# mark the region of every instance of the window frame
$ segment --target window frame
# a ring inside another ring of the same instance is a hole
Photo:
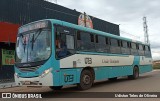
[[[110,50],[109,39],[108,37],[101,35],[95,35],[95,49],[96,51],[95,52],[109,53]],[[102,39],[103,37],[103,42],[99,41],[100,36]],[[104,48],[98,47],[102,45],[103,45],[104,45]],[[105,51],[105,49],[108,51],[108,52]],[[102,50],[103,51],[98,51],[98,50]],[[107,47],[108,47],[108,48],[107,49]],[[98,49],[97,50],[97,48],[98,48]]]
[[[147,57],[151,57],[151,53],[150,46],[148,45],[144,45],[145,49],[144,53],[145,52],[144,56],[145,55]],[[147,51],[146,49],[147,46]],[[146,53],[147,53],[147,54],[146,55]]]
[[[118,39],[114,38],[110,38],[110,46],[117,47],[119,47],[119,44]],[[112,44],[113,41],[111,40],[115,40],[117,44],[116,46]]]
[[[119,54],[125,55],[125,51],[126,51],[126,54],[136,55],[134,54],[137,51],[137,55],[139,55],[139,53],[138,51],[149,51],[150,53],[150,46],[134,42],[130,41],[123,40],[118,38],[108,37],[110,36],[101,35],[86,31],[81,31],[83,30],[76,29],[69,27],[56,24],[52,24],[54,25],[55,42],[56,40],[56,36],[55,32],[56,33],[58,29],[56,28],[60,27],[64,30],[69,30],[70,33],[61,33],[59,34],[64,34],[66,38],[67,35],[73,36],[74,42],[74,49],[68,49],[71,50],[88,52],[99,52],[96,49],[96,44],[101,44],[106,45],[104,47],[108,46],[107,47],[109,48],[102,48],[102,52],[104,53]],[[91,49],[87,48],[87,45],[85,50],[85,47],[84,49],[80,49],[78,50],[78,49],[77,45],[78,41],[83,41],[82,38],[83,37],[81,33],[85,33],[88,34],[89,39],[90,38],[88,42],[86,41],[88,44],[92,44],[91,48],[93,49]],[[117,47],[117,52],[113,53],[111,52],[111,48],[114,48],[112,47]],[[99,37],[103,37],[103,41],[104,42],[100,43],[100,41]],[[123,48],[127,49],[128,50],[124,50],[124,54],[122,52],[122,48]],[[56,51],[56,45],[54,46],[55,48],[55,53]],[[134,50],[136,51],[132,53],[133,50]],[[65,37],[65,42],[67,41]],[[104,44],[102,43],[105,42]],[[134,47],[133,45],[134,43]],[[143,50],[142,49],[143,47]]]
[[[144,45],[143,44],[139,44],[139,49],[138,50],[144,51]]]
[[[69,27],[56,24],[53,24],[54,32],[54,46],[55,50],[54,48],[55,53],[54,51],[55,55],[55,59],[58,60],[62,59],[69,56],[74,55],[76,50],[76,37],[77,33],[76,35],[76,29]],[[60,33],[60,35],[63,34],[65,35],[65,43],[66,41],[66,35],[68,35],[73,36],[74,42],[74,49],[68,49],[66,50],[71,50],[74,52],[70,54],[65,56],[65,57],[60,58],[56,55],[57,53],[56,54],[57,49],[56,44],[56,37],[57,39],[56,33],[58,29],[56,28],[59,27],[60,27],[64,29],[64,30],[67,29],[73,30],[73,33],[72,34],[66,33]]]
[[[131,49],[137,50],[137,44],[135,42],[131,42]],[[136,45],[133,47],[132,44]]]
[[[128,41],[122,40],[121,41],[121,46],[122,48],[130,48],[128,45]],[[126,44],[126,46],[124,47],[124,41]]]
[[[90,39],[89,43],[94,45],[94,49],[89,49],[91,50],[86,49],[88,50],[83,50],[85,52],[94,52],[96,50],[95,47],[95,42],[96,38],[95,40],[95,34],[90,32],[79,30],[77,30],[76,33],[76,40],[75,38],[76,44],[76,51],[81,51],[83,51],[81,50],[82,49],[78,50],[77,44],[78,42],[76,41],[82,41],[82,34],[81,33],[89,34],[89,39],[90,37],[89,41]],[[79,32],[80,36],[80,40],[77,39],[77,32]],[[93,37],[93,43],[92,41],[91,37],[92,39]],[[92,34],[93,36],[94,37],[91,36]],[[87,41],[87,43],[88,43],[88,42]]]

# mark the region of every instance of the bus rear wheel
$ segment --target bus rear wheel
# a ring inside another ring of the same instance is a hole
[[[50,86],[51,89],[56,90],[61,90],[63,86]]]
[[[139,76],[139,69],[136,65],[133,69],[133,75],[129,75],[128,78],[129,79],[134,80],[132,79],[137,79]]]
[[[93,76],[90,70],[89,70],[86,69],[82,71],[80,79],[80,83],[77,84],[78,89],[82,90],[86,90],[90,88],[91,88],[91,87],[93,83]]]

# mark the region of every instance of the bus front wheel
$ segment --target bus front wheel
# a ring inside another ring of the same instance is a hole
[[[136,65],[133,69],[133,75],[129,75],[128,78],[129,79],[134,80],[132,79],[137,79],[139,76],[139,69]]]
[[[50,86],[51,89],[56,90],[61,90],[63,86]]]
[[[82,90],[86,90],[90,88],[91,88],[91,87],[93,83],[93,76],[90,70],[89,70],[86,69],[82,71],[80,79],[80,83],[77,84],[78,89]]]

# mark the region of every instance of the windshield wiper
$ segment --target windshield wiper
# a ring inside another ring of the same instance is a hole
[[[24,41],[23,44],[24,52],[25,54],[26,44],[26,39],[23,39],[24,37],[21,33],[20,36],[23,40]],[[19,44],[19,39],[18,41],[18,46]]]
[[[31,47],[33,51],[34,44],[38,37],[42,31],[42,29],[40,29],[34,34],[33,34],[32,39],[31,43],[32,41],[32,46]],[[35,38],[36,33],[37,35]]]

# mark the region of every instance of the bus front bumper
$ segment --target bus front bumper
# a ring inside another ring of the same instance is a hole
[[[39,76],[40,77],[33,77],[29,78],[19,77],[19,76],[15,74],[15,79],[16,85],[21,86],[53,86],[53,75],[51,72],[49,73],[43,77]]]

